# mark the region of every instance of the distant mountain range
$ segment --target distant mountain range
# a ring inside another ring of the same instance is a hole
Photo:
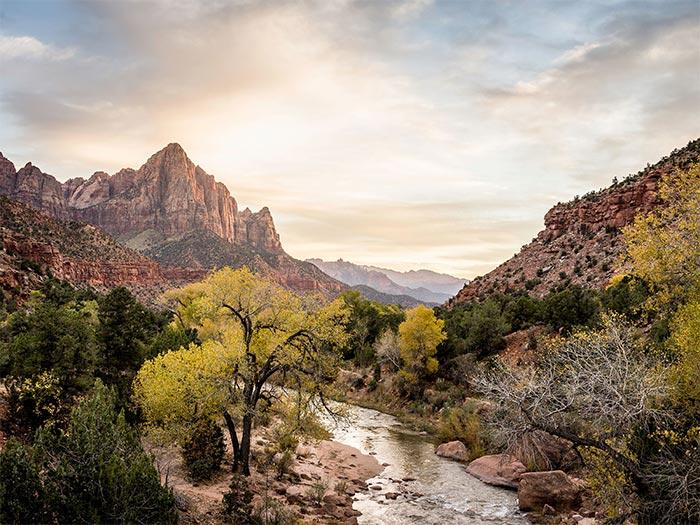
[[[382,294],[401,297],[413,298],[417,302],[431,305],[442,304],[461,290],[468,280],[459,278],[425,269],[403,272],[379,267],[360,265],[339,259],[335,261],[324,261],[320,259],[307,259],[307,261],[315,265],[328,275],[352,287],[362,286],[371,288]],[[382,301],[378,295],[376,299],[386,303],[389,299]]]

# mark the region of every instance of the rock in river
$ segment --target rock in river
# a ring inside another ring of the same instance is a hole
[[[528,469],[515,457],[505,454],[498,454],[496,455],[486,455],[471,462],[467,468],[467,472],[482,481],[492,485],[510,488],[517,488],[522,474]]]

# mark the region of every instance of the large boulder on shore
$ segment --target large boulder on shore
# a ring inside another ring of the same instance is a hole
[[[466,446],[460,441],[456,440],[439,445],[436,450],[436,454],[441,457],[452,459],[459,461],[466,461],[470,458]]]
[[[471,462],[467,468],[467,472],[485,483],[497,486],[516,489],[523,474],[527,469],[518,459],[513,456],[505,454],[483,456]]]
[[[544,506],[548,505],[560,511],[579,508],[583,485],[581,481],[570,477],[560,469],[553,471],[531,472],[521,474],[518,493],[519,508],[524,511],[542,510]]]

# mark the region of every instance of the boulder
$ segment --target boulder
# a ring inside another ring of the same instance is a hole
[[[578,508],[582,490],[582,484],[569,476],[561,470],[554,471],[530,472],[521,474],[518,491],[519,508],[524,511],[542,510],[546,504],[557,510],[568,510]]]
[[[516,458],[507,454],[496,454],[483,456],[471,462],[467,468],[467,472],[485,483],[497,486],[516,489],[523,473],[528,469]]]
[[[452,441],[450,442],[444,443],[438,446],[436,450],[436,454],[441,457],[452,459],[459,461],[466,461],[470,458],[466,446],[460,441]]]

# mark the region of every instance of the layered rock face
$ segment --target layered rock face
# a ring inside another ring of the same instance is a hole
[[[226,265],[237,266],[248,263],[254,270],[267,272],[282,284],[304,291],[313,290],[334,293],[344,289],[343,285],[319,271],[311,265],[291,258],[283,250],[270,212],[266,207],[255,213],[247,209],[239,212],[237,204],[226,187],[193,163],[179,145],[172,143],[155,154],[138,170],[126,168],[111,176],[103,172],[97,172],[88,179],[75,178],[62,183],[30,164],[18,171],[0,153],[0,194],[27,204],[58,219],[73,219],[97,226],[129,246],[165,264],[210,269]]]
[[[179,268],[167,268],[148,258],[116,242],[101,230],[91,225],[70,221],[58,221],[19,202],[0,197],[0,287],[11,295],[21,297],[36,287],[45,276],[50,275],[78,286],[88,286],[98,290],[104,290],[117,286],[126,286],[147,302],[156,302],[158,294],[168,287],[202,278],[206,272]]]
[[[623,246],[620,229],[632,223],[636,215],[646,213],[659,205],[658,185],[661,178],[677,169],[685,169],[700,160],[700,139],[696,139],[682,149],[675,151],[657,163],[605,189],[553,207],[545,216],[545,227],[532,242],[522,247],[519,253],[487,274],[477,278],[467,285],[449,302],[448,306],[471,300],[477,300],[491,293],[523,290],[540,297],[561,284],[572,284],[595,288],[605,287],[617,269]]]
[[[245,245],[271,252],[282,250],[269,210],[265,208],[255,214],[249,210],[239,213],[236,202],[224,184],[217,182],[199,166],[195,166],[178,144],[171,144],[152,156],[139,170],[123,169],[111,177],[103,172],[97,172],[87,180],[78,177],[62,184],[30,163],[15,173],[13,164],[0,155],[0,193],[61,219],[70,218],[98,226],[117,238],[127,239],[146,231],[158,232],[165,239],[195,230],[207,230],[236,245]]]

